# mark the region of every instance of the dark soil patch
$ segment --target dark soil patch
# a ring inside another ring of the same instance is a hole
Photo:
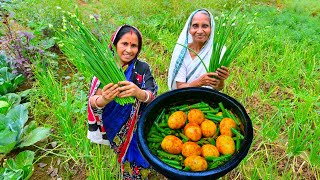
[[[74,162],[70,161],[66,163],[62,163],[63,160],[58,157],[54,156],[45,156],[45,157],[41,159],[38,163],[34,165],[34,171],[32,176],[29,180],[48,179],[57,179],[55,180],[62,179],[74,179],[83,180],[87,178],[86,173],[86,169],[81,165],[75,165]]]
[[[294,177],[298,178],[297,179],[316,180],[317,178],[307,161],[302,158],[303,157],[298,156],[297,157],[282,159],[278,164],[278,171],[279,175],[284,175],[288,173],[288,171],[291,171]],[[279,150],[278,153],[286,153],[283,151]]]

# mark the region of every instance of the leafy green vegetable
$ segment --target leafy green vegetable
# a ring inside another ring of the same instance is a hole
[[[4,163],[3,168],[0,168],[0,179],[7,180],[26,180],[30,178],[32,174],[34,169],[33,166],[34,154],[36,154],[32,151],[27,150],[22,152],[21,152],[16,156],[15,160],[13,159],[9,159]]]
[[[5,54],[0,54],[0,68],[4,67],[8,67],[9,65],[8,61],[7,63],[7,58]]]
[[[17,94],[13,93],[8,93],[2,96],[0,96],[0,114],[2,114],[6,115],[6,114],[9,110],[15,106],[20,104],[21,100],[21,96]]]
[[[19,85],[25,80],[24,76],[21,74],[15,75],[17,74],[12,74],[10,68],[6,67],[2,67],[1,69],[0,67],[0,95],[3,95],[14,91],[18,86]]]
[[[7,102],[2,100],[0,100],[0,114],[5,114],[9,108],[10,106],[11,105]]]
[[[25,125],[28,119],[28,111],[27,109],[28,103],[24,103],[26,104],[21,104],[16,106],[7,113],[7,115],[0,114],[0,153],[4,154],[8,153],[15,148],[19,147],[20,148],[31,145],[39,141],[48,137],[50,133],[50,128],[38,127],[34,121],[31,121],[26,127]]]

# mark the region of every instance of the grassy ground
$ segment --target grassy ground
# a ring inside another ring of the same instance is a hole
[[[296,0],[286,1],[248,1],[248,6],[242,11],[249,19],[257,18],[251,37],[251,42],[230,67],[231,75],[226,83],[226,87],[222,92],[235,98],[245,106],[254,125],[254,140],[247,156],[238,167],[226,175],[223,179],[320,179],[320,138],[319,118],[320,70],[319,60],[320,56],[320,3],[315,0],[301,1]],[[89,79],[81,74],[62,57],[56,60],[60,66],[52,66],[51,73],[37,71],[36,80],[33,85],[35,95],[31,97],[33,118],[39,123],[52,127],[53,134],[49,139],[36,147],[37,157],[35,165],[40,162],[45,162],[58,169],[58,175],[66,179],[108,179],[118,178],[118,166],[113,152],[105,147],[92,144],[86,139],[86,101]],[[191,1],[142,1],[115,0],[111,2],[106,0],[94,1],[70,1],[53,0],[44,4],[39,0],[20,1],[15,7],[15,16],[19,25],[17,29],[21,27],[35,31],[52,24],[56,27],[60,25],[61,18],[56,5],[67,11],[77,12],[84,22],[91,26],[89,19],[89,14],[98,14],[101,18],[101,27],[107,32],[111,32],[118,26],[126,23],[136,26],[142,31],[144,44],[140,58],[146,60],[151,66],[159,87],[159,95],[167,91],[166,79],[171,55],[177,39],[189,14],[196,9],[203,7],[208,9],[214,14],[229,8],[234,4],[229,1],[202,1],[198,3]],[[41,177],[50,178],[47,167],[43,168],[36,167],[32,180]]]

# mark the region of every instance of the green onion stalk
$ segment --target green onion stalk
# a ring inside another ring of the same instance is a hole
[[[117,54],[112,52],[109,47],[109,43],[104,37],[105,35],[98,31],[101,38],[100,42],[91,32],[75,15],[71,15],[70,13],[66,13],[63,19],[63,27],[59,32],[58,30],[59,45],[62,51],[77,68],[84,73],[88,71],[95,76],[100,80],[102,86],[111,83],[117,84],[120,81],[125,81],[126,78],[122,69],[120,65],[120,60]],[[118,104],[123,105],[135,102],[133,97],[122,98],[116,97],[115,100]],[[97,23],[96,21],[93,23]]]
[[[240,7],[230,11],[227,15],[223,15],[223,14],[219,17],[215,17],[216,23],[216,27],[214,33],[214,38],[212,50],[212,54],[210,60],[208,71],[210,72],[214,72],[222,66],[228,67],[231,63],[241,52],[249,43],[249,38],[250,32],[252,28],[252,22],[245,22],[247,23],[242,22],[242,23],[238,21],[240,9]],[[225,51],[222,57],[220,55]],[[241,17],[244,18],[245,16]]]

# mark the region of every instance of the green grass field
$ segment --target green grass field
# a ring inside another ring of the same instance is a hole
[[[231,74],[226,82],[226,86],[222,91],[238,100],[246,109],[252,121],[254,128],[254,137],[252,145],[246,158],[233,170],[221,179],[320,179],[320,108],[320,4],[319,0],[307,0],[303,1],[293,0],[259,1],[245,1],[246,6],[241,12],[241,16],[246,15],[243,21],[255,19],[255,23],[250,38],[250,43],[230,66]],[[31,179],[50,179],[52,175],[45,171],[50,167],[40,168],[36,165],[40,162],[44,162],[58,169],[58,176],[64,179],[119,179],[119,168],[114,153],[106,147],[90,143],[87,139],[86,108],[88,87],[90,82],[90,75],[82,74],[60,53],[57,58],[45,59],[50,63],[46,72],[34,68],[35,78],[32,82],[31,111],[31,118],[40,124],[52,128],[52,134],[47,141],[38,144],[31,148],[36,151],[35,170]],[[34,32],[36,38],[33,43],[40,43],[42,39],[55,37],[55,31],[48,28],[49,24],[56,28],[61,26],[61,10],[69,11],[78,15],[81,20],[94,31],[94,27],[88,16],[95,14],[101,16],[100,28],[107,32],[113,32],[117,26],[127,23],[135,26],[142,31],[143,38],[143,48],[139,58],[147,61],[153,69],[153,73],[159,86],[159,95],[167,91],[167,76],[171,55],[177,39],[190,13],[199,8],[206,8],[216,15],[234,6],[237,2],[221,0],[205,0],[196,3],[190,0],[181,1],[169,0],[157,1],[102,0],[98,1],[94,0],[75,1],[67,0],[52,0],[45,3],[39,0],[10,1],[8,8],[14,13],[11,24],[14,30],[26,30]],[[1,37],[5,29],[1,28]],[[58,145],[52,147],[52,141]],[[35,62],[44,60],[36,58]]]

